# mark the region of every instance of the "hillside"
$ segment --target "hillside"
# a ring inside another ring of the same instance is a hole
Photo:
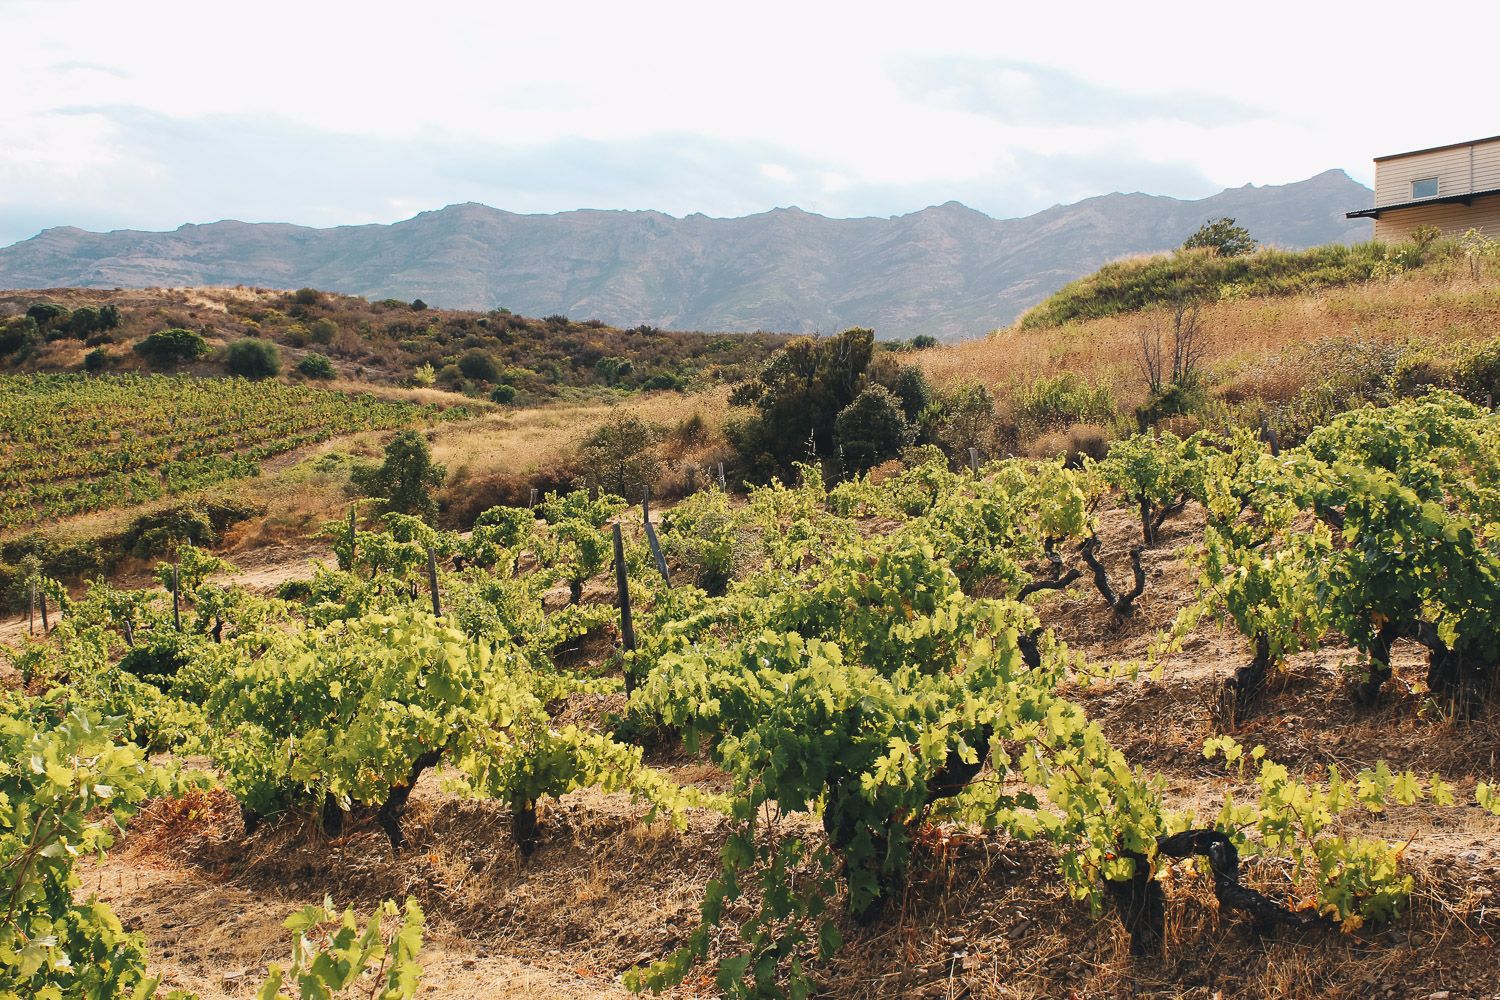
[[[327,357],[339,387],[364,389],[374,385],[410,386],[419,367],[430,364],[435,387],[486,397],[499,386],[509,386],[517,403],[540,401],[573,390],[672,389],[731,381],[767,357],[787,338],[768,334],[735,336],[663,331],[647,327],[620,329],[595,321],[577,322],[559,314],[536,320],[502,310],[485,313],[429,308],[425,303],[400,300],[374,301],[304,289],[295,293],[250,288],[107,290],[56,288],[0,294],[0,371],[79,370],[90,352],[96,352],[97,372],[142,371],[149,366],[132,348],[145,336],[167,328],[183,328],[202,334],[213,352],[178,369],[193,374],[224,374],[225,346],[249,335],[276,343],[289,376],[298,377],[295,366],[311,354]],[[118,312],[118,327],[83,331],[72,314],[112,307]],[[26,312],[40,303],[60,306],[63,312],[39,329],[27,321]]]
[[[1231,189],[1197,201],[1119,192],[1002,221],[952,202],[893,218],[830,219],[791,207],[736,219],[676,218],[657,212],[579,211],[550,215],[520,215],[477,204],[454,205],[398,223],[325,229],[226,221],[163,233],[56,228],[0,250],[0,288],[252,285],[287,289],[310,286],[378,299],[390,297],[464,309],[507,308],[521,314],[597,318],[619,327],[646,325],[682,330],[831,332],[853,325],[874,327],[883,338],[927,334],[951,341],[1001,327],[1054,290],[1116,258],[1174,247],[1209,217],[1234,216],[1265,243],[1294,248],[1368,238],[1369,225],[1345,220],[1344,211],[1369,204],[1371,191],[1335,169],[1294,184]]]
[[[996,400],[993,449],[1050,454],[1077,442],[1075,424],[1104,439],[1134,432],[1141,407],[1153,402],[1143,368],[1143,343],[1157,339],[1170,350],[1177,304],[1194,325],[1198,371],[1167,421],[1177,430],[1269,426],[1291,440],[1344,409],[1421,393],[1428,387],[1450,388],[1481,402],[1500,391],[1500,244],[1487,243],[1472,257],[1458,241],[1440,240],[1428,245],[1323,247],[1296,254],[1269,252],[1228,260],[1181,253],[1111,265],[1054,295],[1011,327],[981,338],[919,354],[917,361],[941,392],[981,384]]]

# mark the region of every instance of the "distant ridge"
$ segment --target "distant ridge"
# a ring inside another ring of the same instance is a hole
[[[997,220],[953,201],[892,218],[831,219],[790,207],[730,220],[695,214],[680,219],[653,211],[580,210],[551,215],[520,215],[473,203],[454,205],[397,223],[317,229],[286,224],[226,221],[161,233],[124,230],[100,234],[65,226],[0,249],[0,288],[250,285],[289,288],[309,286],[372,298],[423,299],[433,305],[600,319],[613,325],[732,331],[834,331],[852,325],[872,326],[884,338],[929,334],[948,340],[974,336],[1007,323],[1065,283],[1122,256],[1170,249],[1210,217],[1232,215],[1261,241],[1290,248],[1369,239],[1370,223],[1346,220],[1343,212],[1370,204],[1372,192],[1337,169],[1294,184],[1230,189],[1200,201],[1115,192],[1017,219]]]

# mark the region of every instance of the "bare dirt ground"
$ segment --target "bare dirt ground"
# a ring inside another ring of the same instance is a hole
[[[686,832],[644,821],[644,810],[623,796],[575,792],[543,812],[543,844],[527,859],[515,850],[504,805],[455,799],[429,771],[413,796],[407,848],[395,856],[381,832],[365,826],[331,842],[303,824],[270,825],[247,837],[227,794],[153,804],[105,861],[84,867],[84,891],[97,893],[147,939],[156,972],[207,999],[251,997],[268,961],[284,961],[290,944],[280,922],[294,909],[328,896],[366,911],[381,899],[414,896],[428,915],[424,995],[443,998],[626,997],[618,978],[630,966],[664,956],[687,939],[728,829],[722,819],[695,813]],[[1414,806],[1349,819],[1348,831],[1401,843],[1418,888],[1406,913],[1384,927],[1255,933],[1241,916],[1219,914],[1204,877],[1183,865],[1170,896],[1167,943],[1160,955],[1132,958],[1119,920],[1067,898],[1048,847],[959,829],[920,848],[905,896],[873,927],[842,926],[846,947],[816,974],[819,995],[838,998],[1245,997],[1500,999],[1496,938],[1500,938],[1500,820],[1470,804],[1448,809]],[[1414,656],[1398,662],[1398,681],[1380,708],[1360,711],[1347,698],[1349,650],[1332,648],[1298,657],[1270,686],[1255,715],[1234,735],[1313,779],[1334,764],[1353,769],[1385,758],[1393,768],[1442,773],[1471,804],[1475,781],[1496,781],[1500,704],[1479,721],[1461,725],[1431,710],[1415,690],[1422,671]],[[1254,794],[1201,754],[1218,688],[1248,652],[1237,636],[1207,621],[1165,663],[1161,678],[1096,682],[1072,692],[1134,763],[1165,777],[1174,804],[1212,815],[1226,790]],[[1040,611],[1072,648],[1097,661],[1135,661],[1190,598],[1194,576],[1189,549],[1201,526],[1191,510],[1172,523],[1161,546],[1147,555],[1148,589],[1133,620],[1113,624],[1097,594],[1081,585],[1049,598]],[[305,571],[302,552],[245,562],[243,583],[265,589]],[[709,765],[673,749],[652,757],[678,779],[722,791],[725,778]],[[1111,574],[1124,574],[1133,521],[1111,513],[1102,533]],[[615,696],[576,700],[564,709],[567,721],[586,726],[620,704]],[[1271,893],[1282,891],[1289,875],[1278,862],[1252,861],[1246,881]],[[674,993],[679,996],[714,996],[711,977],[699,976]]]

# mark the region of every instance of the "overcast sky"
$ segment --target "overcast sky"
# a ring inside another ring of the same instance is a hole
[[[52,226],[167,229],[226,218],[319,225],[393,221],[455,202],[476,201],[519,212],[617,207],[734,216],[792,204],[831,216],[899,214],[954,199],[1001,218],[1120,189],[1198,198],[1233,185],[1286,183],[1335,166],[1369,184],[1373,155],[1500,133],[1494,53],[1500,3],[1462,0],[1456,5],[1308,0],[1227,4],[1134,2],[843,3],[463,2],[0,0],[0,247]]]

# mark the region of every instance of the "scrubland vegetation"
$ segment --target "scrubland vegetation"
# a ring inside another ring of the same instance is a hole
[[[206,996],[412,996],[422,987],[490,995],[959,996],[1393,996],[1492,992],[1500,815],[1495,756],[1500,570],[1500,254],[1477,239],[1287,253],[1254,249],[1224,219],[1207,248],[1110,266],[984,342],[882,347],[868,330],[790,340],[733,370],[699,354],[685,394],[602,356],[538,407],[536,383],[504,380],[499,351],[452,341],[399,377],[465,409],[361,428],[281,461],[230,498],[201,490],[113,516],[106,566],[99,537],[12,533],[0,546],[0,586],[31,615],[10,633],[0,857],[11,902],[0,936],[0,994],[142,996],[179,987]],[[263,327],[243,378],[215,383],[226,393],[353,398],[287,382],[294,346]],[[296,572],[258,584],[227,560],[298,537]],[[233,943],[201,944],[203,910],[238,906],[245,915]],[[38,329],[73,324],[78,308],[26,317]],[[288,314],[329,300],[302,291],[285,297]],[[178,337],[186,367],[219,362]],[[127,450],[114,436],[87,439],[100,456]]]

